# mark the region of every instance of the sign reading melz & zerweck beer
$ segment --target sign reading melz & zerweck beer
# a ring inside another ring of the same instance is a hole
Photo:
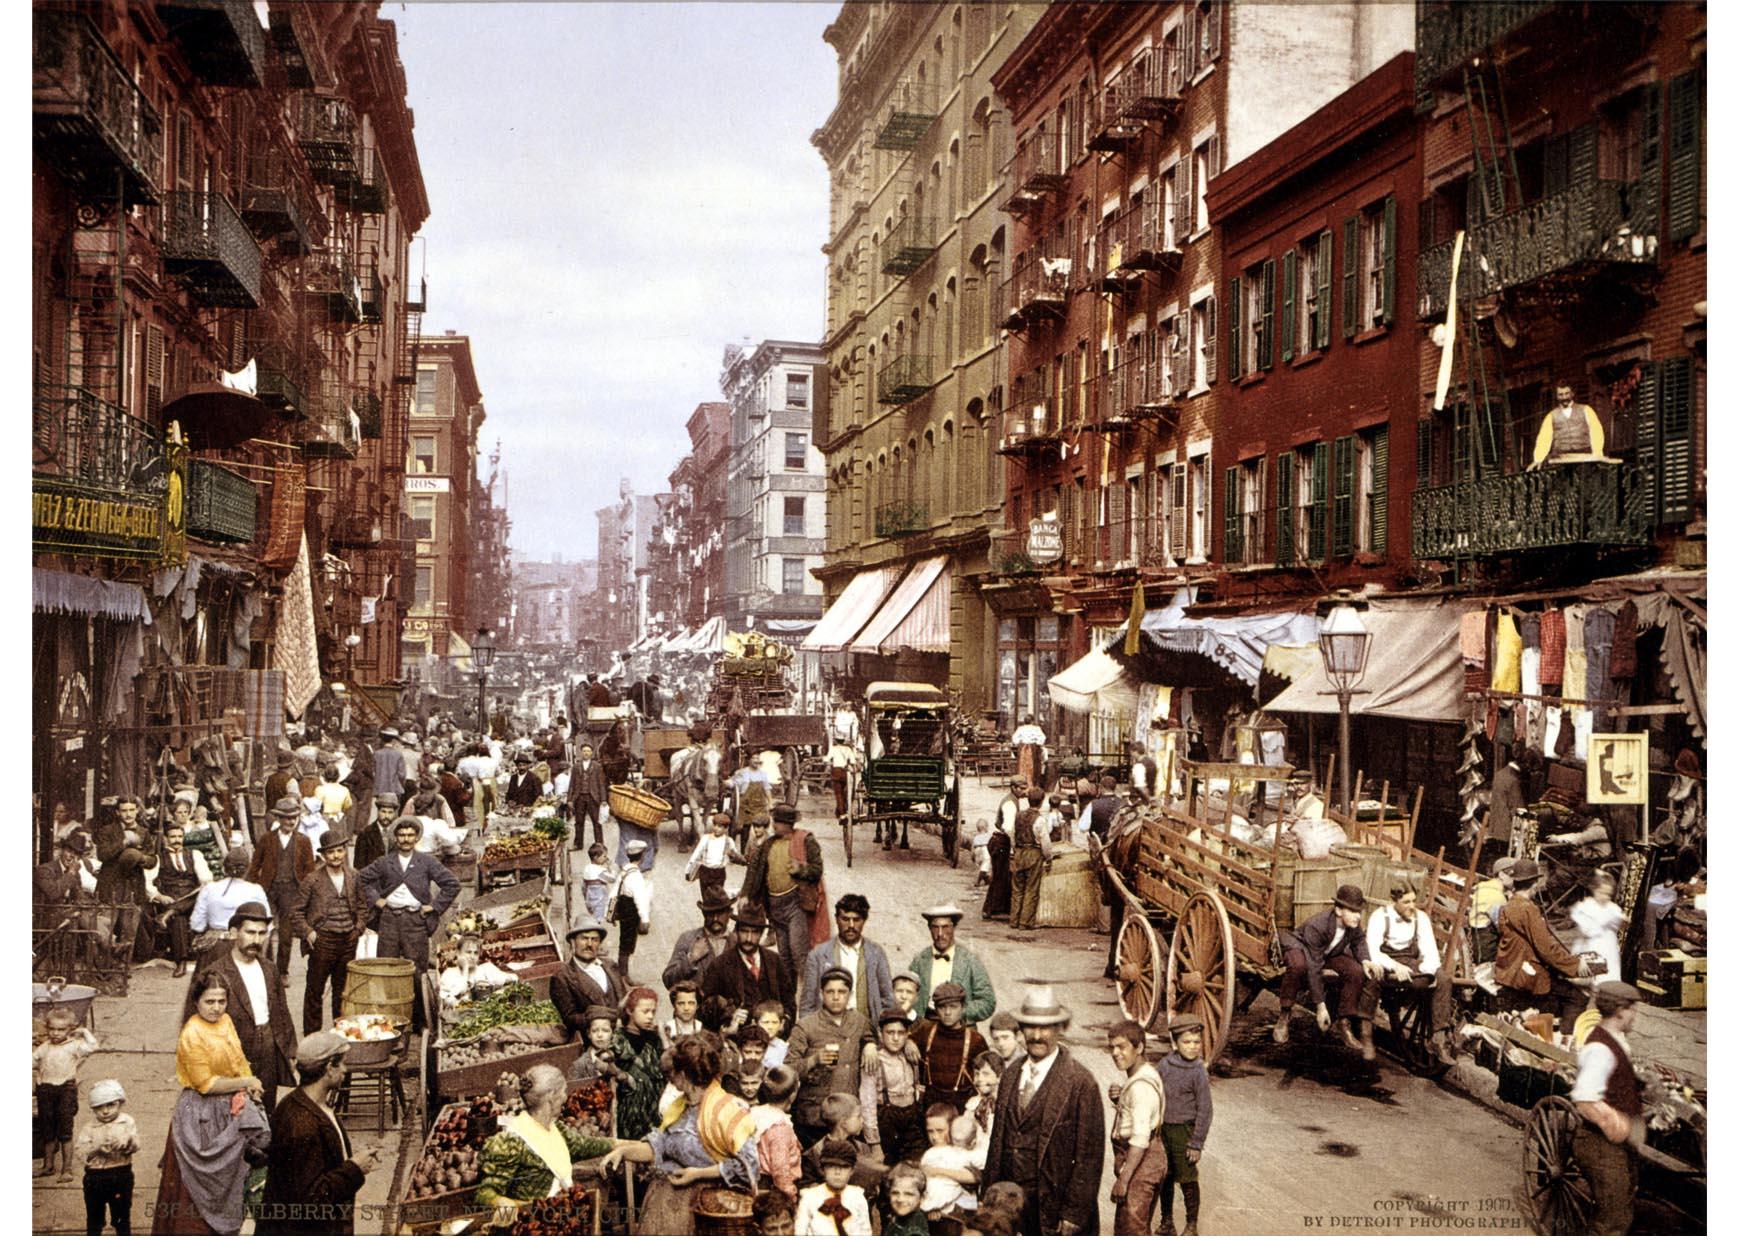
[[[164,548],[166,514],[164,497],[146,498],[113,493],[89,495],[49,478],[37,478],[33,480],[32,509],[33,545],[40,550],[134,559],[158,557]]]

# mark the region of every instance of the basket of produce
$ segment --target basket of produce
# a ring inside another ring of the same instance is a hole
[[[495,994],[459,1007],[453,1017],[445,1020],[442,1040],[437,1045],[436,1089],[440,1097],[459,1099],[491,1088],[501,1073],[525,1071],[539,1062],[565,1069],[574,1061],[579,1050],[551,1002],[535,999],[532,986],[519,981],[505,986]]]
[[[752,1211],[753,1201],[750,1195],[718,1185],[700,1185],[694,1191],[691,1201],[695,1234],[739,1236],[754,1234]]]
[[[486,843],[480,862],[481,869],[488,871],[545,869],[552,856],[553,840],[530,832],[507,838],[496,838]]]
[[[379,1067],[391,1060],[398,1049],[403,1032],[401,1022],[387,1014],[373,1013],[338,1018],[333,1025],[334,1030],[349,1041],[345,1062],[349,1069],[362,1069]]]
[[[426,1140],[424,1151],[411,1172],[404,1200],[403,1221],[433,1221],[470,1212],[479,1178],[479,1156],[485,1137],[495,1130],[497,1109],[490,1097],[481,1096],[467,1102],[444,1107]]]
[[[616,784],[609,788],[610,811],[616,819],[648,829],[657,828],[671,813],[671,804],[661,797],[632,785]]]
[[[503,921],[484,930],[484,938],[489,943],[508,940],[519,940],[541,932],[545,927],[545,916],[551,900],[546,896],[542,895],[522,900],[513,906]]]
[[[531,1202],[520,1209],[509,1233],[514,1236],[558,1236],[601,1235],[601,1187],[594,1185],[575,1185],[546,1199]]]

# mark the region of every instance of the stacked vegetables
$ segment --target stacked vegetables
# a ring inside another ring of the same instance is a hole
[[[532,1027],[554,1031],[557,1040],[564,1040],[559,1013],[550,1001],[535,1001],[533,988],[526,983],[517,982],[506,985],[491,995],[461,1007],[459,1018],[445,1030],[450,1043],[440,1048],[440,1070],[459,1068],[517,1053],[543,1043],[543,1039],[526,1036],[495,1036],[492,1031],[516,1027],[520,1033]]]
[[[509,1234],[524,1236],[567,1236],[599,1234],[600,1190],[596,1186],[575,1186],[544,1200],[530,1202],[519,1210]]]
[[[497,838],[487,843],[482,855],[482,863],[489,866],[524,858],[535,858],[551,852],[553,838],[531,831],[514,836]]]
[[[498,1110],[489,1096],[474,1098],[468,1106],[453,1108],[437,1121],[427,1139],[425,1151],[413,1170],[406,1199],[413,1201],[473,1187],[479,1180],[479,1134],[482,1128],[495,1120]]]

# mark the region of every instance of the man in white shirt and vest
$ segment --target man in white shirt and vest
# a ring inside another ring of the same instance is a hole
[[[1578,1072],[1570,1097],[1585,1123],[1574,1136],[1573,1153],[1591,1186],[1596,1209],[1590,1230],[1594,1235],[1625,1235],[1634,1221],[1634,1203],[1638,1185],[1639,1153],[1647,1134],[1640,1086],[1633,1065],[1627,1035],[1632,1030],[1639,996],[1635,988],[1621,982],[1603,982],[1597,987],[1594,1001],[1602,1018],[1581,1047],[1578,1058]]]
[[[414,961],[416,972],[423,973],[429,965],[429,939],[440,917],[458,895],[460,884],[454,874],[431,854],[417,851],[417,845],[423,834],[423,824],[416,818],[404,816],[394,823],[396,851],[372,863],[359,877],[366,901],[379,911],[379,957],[399,957]]]

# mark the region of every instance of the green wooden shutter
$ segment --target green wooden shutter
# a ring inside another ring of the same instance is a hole
[[[1595,124],[1589,123],[1575,127],[1568,136],[1568,173],[1570,186],[1591,184],[1597,181],[1597,133]]]
[[[1416,453],[1416,486],[1418,490],[1430,488],[1433,484],[1435,437],[1435,419],[1424,417],[1417,422]]]
[[[1241,282],[1238,277],[1229,279],[1229,289],[1227,333],[1227,372],[1229,380],[1237,380],[1241,373],[1241,322],[1242,318],[1240,302]]]
[[[1298,320],[1296,301],[1297,275],[1297,252],[1291,248],[1281,258],[1281,323],[1282,359],[1285,363],[1293,360],[1296,352]]]
[[[1310,562],[1322,562],[1327,556],[1327,507],[1330,460],[1329,443],[1321,442],[1313,447],[1307,518],[1308,522],[1308,558]]]
[[[1381,426],[1372,436],[1370,519],[1370,550],[1383,554],[1387,552],[1389,483],[1389,429]]]
[[[1382,325],[1392,324],[1395,299],[1396,206],[1395,195],[1388,195],[1384,201],[1382,223],[1383,234]]]
[[[1242,535],[1239,505],[1240,493],[1239,473],[1238,466],[1226,468],[1224,476],[1224,531],[1223,562],[1230,565],[1241,563],[1243,557]]]
[[[1359,283],[1358,279],[1359,221],[1358,216],[1350,216],[1343,222],[1342,287],[1343,337],[1350,338],[1356,333],[1359,315]]]
[[[1324,348],[1330,345],[1332,250],[1332,231],[1327,229],[1321,232],[1318,237],[1317,290],[1316,308],[1318,321],[1316,339],[1310,342],[1311,347]]]
[[[1275,264],[1267,259],[1262,264],[1259,303],[1260,307],[1261,323],[1258,358],[1259,370],[1270,370],[1274,360],[1274,334],[1276,315],[1275,290]]]
[[[1276,560],[1277,566],[1291,566],[1294,562],[1293,498],[1292,488],[1293,454],[1285,452],[1277,456],[1277,545]]]
[[[1690,357],[1683,356],[1665,360],[1660,367],[1659,398],[1660,448],[1659,519],[1662,524],[1687,522],[1692,517],[1694,483],[1693,410],[1693,371]]]
[[[1660,367],[1656,362],[1643,363],[1641,377],[1635,391],[1635,460],[1640,473],[1645,503],[1645,514],[1649,527],[1656,523],[1660,509],[1658,496],[1660,476],[1659,464],[1660,412],[1659,389]]]
[[[1331,553],[1333,557],[1345,557],[1354,553],[1355,440],[1353,436],[1343,436],[1333,441],[1333,464],[1331,514]]]
[[[1701,100],[1698,74],[1692,71],[1672,80],[1670,87],[1670,129],[1669,133],[1670,173],[1668,224],[1670,237],[1675,241],[1687,241],[1700,227],[1700,116]]]
[[[1545,197],[1556,195],[1567,188],[1570,180],[1568,159],[1569,151],[1568,134],[1547,136],[1543,144],[1542,188]]]

